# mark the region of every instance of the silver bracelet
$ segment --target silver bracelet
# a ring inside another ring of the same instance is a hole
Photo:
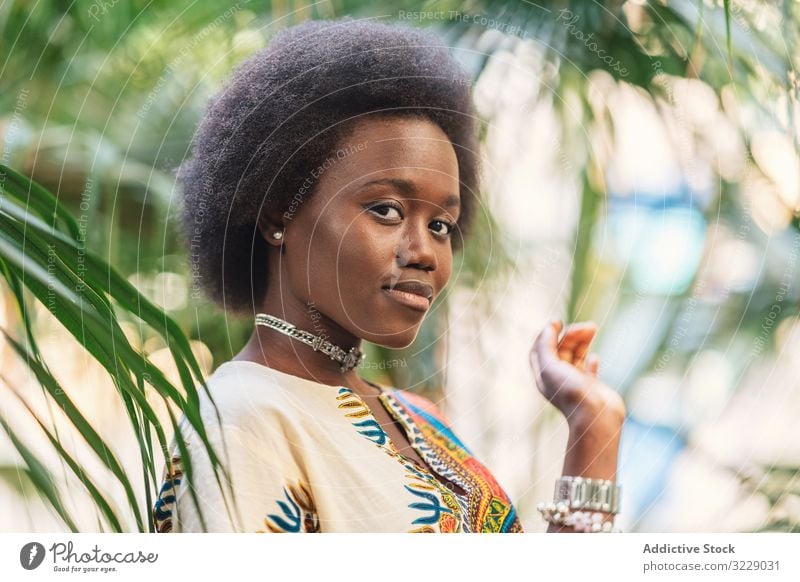
[[[613,515],[610,520],[606,519],[607,514],[597,512],[571,511],[567,505],[563,502],[558,504],[542,502],[538,504],[537,508],[547,522],[560,526],[571,526],[576,532],[597,533],[621,533],[619,529],[614,527],[614,520]]]
[[[610,480],[586,478],[582,477],[562,476],[556,482],[554,496],[554,503],[566,503],[571,510],[586,510],[599,511],[612,514],[618,514],[621,495],[621,487]]]
[[[619,511],[621,488],[612,481],[582,477],[562,476],[556,482],[553,503],[540,502],[537,508],[545,520],[559,526],[571,526],[577,531],[594,533],[619,532],[613,525],[614,517]],[[610,520],[606,519],[608,515],[612,516]]]

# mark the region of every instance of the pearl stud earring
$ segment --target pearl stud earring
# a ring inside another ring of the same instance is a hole
[[[283,238],[283,231],[277,231],[272,234],[273,238],[278,240]]]

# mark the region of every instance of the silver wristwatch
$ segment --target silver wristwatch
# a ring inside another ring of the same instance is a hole
[[[616,515],[619,511],[621,487],[612,481],[580,477],[562,476],[556,481],[554,499],[554,504],[565,503],[570,509],[600,511]]]

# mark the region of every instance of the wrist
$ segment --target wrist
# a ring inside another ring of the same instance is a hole
[[[563,474],[593,478],[615,480],[618,461],[618,452],[624,418],[616,414],[609,415],[588,415],[577,418],[569,425],[569,434],[563,469]]]
[[[592,399],[588,397],[583,400],[580,405],[575,407],[571,414],[567,415],[566,421],[571,432],[579,432],[583,433],[588,431],[613,433],[618,432],[624,422],[626,412],[624,401],[615,393],[611,399]]]

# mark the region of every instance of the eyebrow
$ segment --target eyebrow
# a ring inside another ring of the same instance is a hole
[[[359,187],[358,191],[373,185],[384,185],[393,187],[401,192],[407,197],[417,194],[417,188],[413,183],[407,180],[395,178],[386,178],[384,179],[378,179],[367,182]],[[443,204],[443,208],[460,208],[460,197],[454,194],[448,194]]]

